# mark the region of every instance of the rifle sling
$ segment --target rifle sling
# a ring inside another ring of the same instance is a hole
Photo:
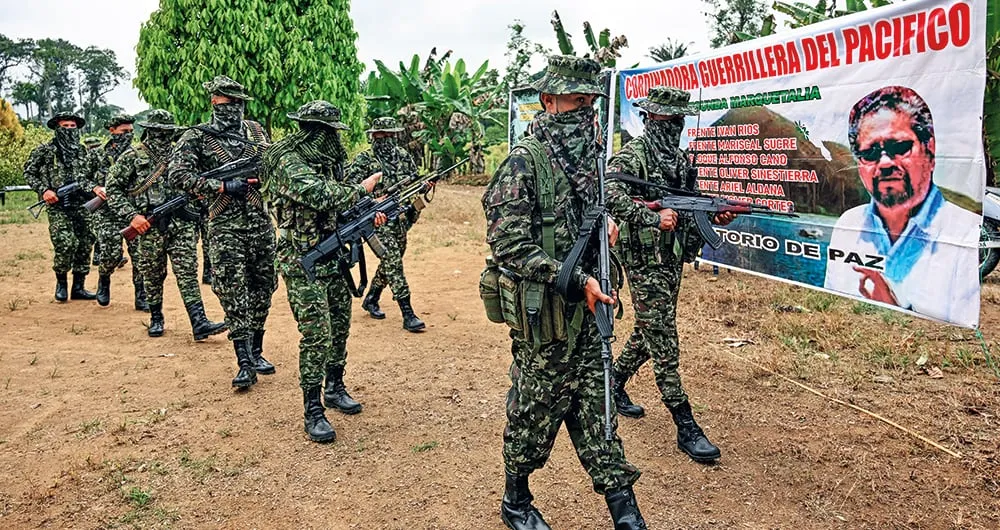
[[[574,245],[561,266],[556,283],[556,290],[570,301],[570,295],[569,285],[572,278],[573,271],[580,261],[588,245],[592,238],[594,231],[597,227],[597,221],[604,218],[598,208],[595,206],[585,213],[584,220],[580,229],[580,234]]]

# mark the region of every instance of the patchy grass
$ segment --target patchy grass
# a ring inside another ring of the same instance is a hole
[[[420,453],[429,451],[439,446],[439,441],[431,441],[420,443],[410,448],[413,453]]]

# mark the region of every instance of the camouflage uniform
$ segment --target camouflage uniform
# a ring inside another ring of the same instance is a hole
[[[336,260],[320,264],[315,269],[315,281],[308,279],[299,260],[308,251],[336,229],[337,213],[348,208],[367,193],[360,184],[349,184],[344,181],[343,164],[346,154],[338,139],[337,130],[348,129],[340,120],[340,111],[327,101],[312,101],[288,116],[301,123],[301,129],[272,146],[265,157],[263,195],[279,229],[276,266],[285,281],[289,303],[302,337],[299,344],[300,385],[304,393],[306,416],[306,430],[315,441],[331,441],[335,436],[331,428],[317,434],[313,422],[326,422],[319,400],[320,388],[326,375],[328,391],[340,380],[340,387],[346,360],[346,346],[350,327],[351,297],[346,280],[341,274]],[[361,411],[358,405],[344,411],[352,413]],[[332,397],[327,396],[327,406],[331,406]]]
[[[163,286],[167,273],[167,260],[169,256],[182,300],[191,317],[196,341],[222,331],[225,326],[207,322],[197,276],[197,263],[196,236],[198,212],[190,208],[179,210],[164,218],[155,219],[145,233],[133,240],[137,253],[136,260],[145,286],[152,315],[148,332],[150,336],[160,336],[163,332]],[[106,185],[109,207],[123,221],[121,226],[127,226],[136,215],[148,216],[153,209],[183,194],[167,186],[165,176],[172,146],[169,136],[176,130],[172,114],[164,110],[157,109],[150,112],[145,123],[140,124],[145,130],[142,143],[131,148],[121,155],[110,171]]]
[[[99,255],[99,273],[101,277],[98,292],[98,302],[105,306],[110,296],[110,276],[122,264],[123,258],[121,229],[129,223],[115,211],[106,205],[93,213],[94,227]],[[129,132],[120,134],[112,134],[112,139],[107,142],[102,149],[95,150],[99,159],[98,180],[97,185],[106,187],[108,176],[112,168],[121,155],[130,149],[133,135]],[[135,292],[135,308],[139,310],[148,310],[146,298],[138,262],[139,256],[137,239],[127,243],[128,252],[132,267],[132,280]],[[106,124],[106,128],[111,129],[121,125],[134,123],[134,118],[127,115],[118,115]]]
[[[660,232],[657,227],[636,222],[635,215],[649,211],[645,207],[625,200],[616,200],[611,212],[624,222],[617,247],[624,259],[635,315],[634,331],[614,364],[614,378],[616,385],[616,400],[620,414],[635,417],[643,416],[644,410],[631,402],[624,390],[625,382],[652,356],[656,382],[663,402],[673,414],[675,420],[687,421],[691,410],[678,373],[679,353],[676,311],[684,261],[692,262],[704,243],[688,214],[681,213],[673,232]],[[696,113],[689,105],[690,93],[672,88],[654,87],[646,100],[637,103],[645,112],[673,117],[672,121],[647,118],[645,133],[632,140],[609,162],[608,171],[625,173],[653,183],[681,189],[695,190],[695,181],[689,178],[689,162],[685,152],[678,147],[685,114]],[[625,199],[636,196],[650,201],[662,196],[663,191],[611,179],[608,183],[609,197]],[[717,451],[708,450],[706,455],[698,454],[696,459],[715,460]],[[691,435],[704,437],[699,430]]]
[[[426,327],[413,313],[410,303],[411,292],[403,271],[403,258],[407,244],[407,233],[420,214],[414,209],[410,209],[409,213],[378,228],[376,232],[385,250],[371,284],[370,290],[362,305],[374,318],[385,318],[378,306],[378,301],[381,293],[386,286],[390,287],[394,299],[400,304],[404,320],[404,327],[411,331],[417,331]],[[403,131],[394,118],[377,118],[367,132],[372,135],[372,148],[357,155],[346,170],[348,182],[358,183],[377,171],[384,173],[373,193],[376,197],[383,195],[385,190],[416,175],[417,168],[408,152],[397,144],[396,136]],[[388,133],[394,136],[374,137],[376,133]]]
[[[57,132],[53,140],[34,149],[31,153],[24,167],[24,176],[27,183],[37,192],[40,200],[45,190],[55,191],[62,186],[75,182],[79,183],[81,189],[63,202],[47,207],[50,238],[54,249],[53,268],[57,278],[57,300],[65,301],[66,275],[72,269],[74,278],[73,289],[78,294],[89,294],[73,298],[93,299],[94,295],[83,290],[83,283],[90,269],[90,255],[94,242],[90,218],[83,206],[84,202],[94,195],[90,192],[96,184],[97,159],[79,143],[79,128],[86,124],[84,119],[69,113],[59,113],[49,120],[47,126]],[[78,124],[78,129],[62,129],[57,124],[63,120],[74,120]]]
[[[245,101],[251,99],[240,84],[225,76],[219,76],[203,84],[208,92],[232,98],[233,102],[213,105],[213,121],[187,130],[177,142],[169,164],[169,184],[192,195],[207,198],[209,202],[209,235],[213,275],[212,288],[223,306],[231,340],[242,368],[244,347],[252,351],[252,372],[243,369],[233,384],[241,389],[256,383],[256,373],[273,373],[274,367],[265,368],[261,355],[264,327],[277,281],[274,269],[275,245],[274,228],[266,212],[258,190],[243,180],[226,181],[226,186],[233,185],[231,193],[220,192],[223,182],[215,179],[202,179],[200,174],[234,160],[260,154],[269,140],[260,123],[242,119]]]
[[[510,528],[548,528],[530,502],[526,476],[546,463],[561,424],[565,423],[579,459],[591,477],[595,491],[606,494],[611,507],[612,497],[631,496],[631,487],[641,475],[638,469],[626,461],[621,439],[604,440],[604,391],[601,343],[593,314],[577,296],[568,298],[555,292],[555,282],[563,261],[578,237],[585,209],[596,201],[596,150],[593,106],[556,114],[538,113],[532,124],[532,134],[521,141],[496,171],[482,199],[487,221],[487,237],[493,259],[508,280],[516,283],[520,308],[541,285],[542,309],[536,322],[515,317],[507,321],[511,328],[513,362],[509,371],[512,384],[507,397],[507,419],[503,450],[507,480],[501,512],[504,521]],[[541,94],[604,94],[596,80],[600,65],[589,59],[552,56],[545,76],[535,84]],[[596,252],[589,252],[573,272],[570,287],[580,296],[589,277],[596,274]],[[543,220],[541,188],[553,185],[551,213]],[[543,175],[549,175],[549,184],[543,183]],[[624,526],[619,528],[642,528],[646,526]]]

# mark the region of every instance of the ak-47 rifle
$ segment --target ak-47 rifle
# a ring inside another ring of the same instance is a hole
[[[798,217],[797,214],[777,211],[770,208],[743,201],[730,200],[684,189],[672,187],[643,180],[624,173],[611,173],[608,177],[621,181],[667,192],[668,195],[653,201],[637,199],[632,200],[655,211],[669,209],[681,212],[691,212],[698,232],[711,248],[718,249],[722,246],[723,240],[713,228],[709,215],[729,212],[737,214],[766,215],[790,217]],[[695,167],[690,170],[696,171]]]
[[[257,173],[260,171],[262,163],[260,155],[255,155],[230,162],[211,170],[205,172],[199,175],[199,179],[216,179],[222,181],[226,181]],[[152,223],[163,220],[176,211],[186,206],[191,199],[188,195],[182,194],[156,207],[145,216],[148,222]],[[121,236],[128,241],[134,240],[139,234],[130,224],[120,231]],[[253,185],[258,183],[258,179],[247,179],[248,184]]]
[[[315,265],[336,259],[353,296],[359,297],[363,296],[368,280],[363,244],[367,242],[374,253],[381,258],[386,251],[375,234],[375,218],[378,213],[384,214],[390,222],[406,212],[410,199],[426,191],[427,184],[435,182],[469,160],[466,158],[445,169],[423,177],[414,177],[401,181],[385,190],[385,199],[379,202],[369,196],[362,198],[348,210],[338,216],[338,227],[336,232],[322,240],[301,257],[299,261],[310,280],[315,280]],[[360,282],[356,285],[349,271],[356,262],[360,266]]]
[[[76,182],[72,182],[54,190],[58,198],[58,202],[54,205],[64,205],[67,199],[72,195],[80,190],[80,185]],[[39,201],[26,208],[36,220],[40,216],[42,208],[48,205],[44,199]]]
[[[592,241],[595,234],[598,240],[598,280],[601,292],[608,296],[614,296],[611,280],[611,260],[608,227],[609,213],[606,208],[605,175],[606,170],[605,147],[599,140],[596,151],[596,164],[598,180],[596,203],[585,213],[579,237],[561,267],[556,284],[556,290],[562,294],[568,293],[573,271]],[[601,356],[603,365],[605,397],[604,409],[605,413],[604,432],[606,441],[611,441],[614,436],[611,408],[612,343],[614,339],[614,306],[598,301],[595,305],[595,320],[601,339]]]

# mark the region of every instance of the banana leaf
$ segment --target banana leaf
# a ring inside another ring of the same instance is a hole
[[[571,42],[571,36],[565,30],[557,11],[553,11],[551,22],[556,35],[561,54],[566,55],[575,55],[575,52]]]

